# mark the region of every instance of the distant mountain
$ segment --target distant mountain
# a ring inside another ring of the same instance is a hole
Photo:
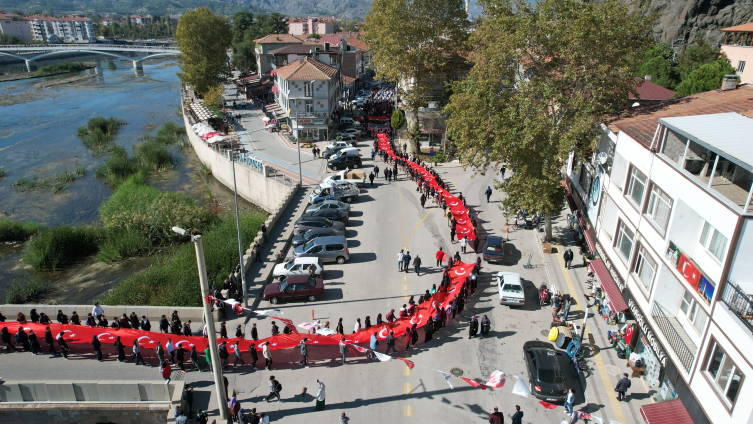
[[[364,18],[367,14],[371,7],[371,0],[320,0],[315,2],[298,0],[241,0],[240,3],[247,4],[253,8],[274,11],[293,16],[341,16],[353,18],[356,17]]]

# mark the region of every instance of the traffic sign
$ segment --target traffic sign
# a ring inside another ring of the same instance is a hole
[[[432,152],[431,150],[429,154],[432,158],[435,154],[435,153],[432,148]]]
[[[434,147],[430,147],[429,151],[430,149],[430,152],[434,153],[433,152],[435,151]]]
[[[270,125],[277,125],[277,121],[278,120],[274,119],[270,121]]]

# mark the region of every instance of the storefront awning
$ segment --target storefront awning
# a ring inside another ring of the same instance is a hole
[[[594,259],[589,266],[599,281],[602,289],[608,299],[609,305],[614,313],[629,309],[622,297],[622,295],[605,265],[601,259]]]
[[[680,399],[675,400],[655,403],[644,405],[640,408],[641,416],[646,424],[664,424],[668,423],[679,424],[693,424],[693,421]]]

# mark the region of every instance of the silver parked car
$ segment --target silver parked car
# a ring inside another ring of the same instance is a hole
[[[330,236],[326,237],[319,237],[295,248],[294,253],[295,257],[318,257],[324,262],[336,262],[341,264],[349,259],[349,251],[347,247],[347,239],[343,236]]]
[[[338,221],[334,221],[321,217],[308,216],[299,218],[294,225],[294,235],[302,233],[310,229],[317,228],[328,228],[342,231],[345,232],[345,227],[344,223]]]
[[[337,210],[348,213],[350,209],[350,204],[338,200],[330,199],[310,206],[306,209],[306,213],[311,213],[316,212],[320,210]]]

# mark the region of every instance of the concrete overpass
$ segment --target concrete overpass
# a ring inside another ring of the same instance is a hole
[[[14,57],[25,62],[29,72],[37,70],[36,61],[45,58],[56,55],[68,53],[97,54],[111,57],[132,62],[135,70],[138,71],[143,70],[143,61],[149,59],[168,56],[174,56],[181,53],[176,47],[142,46],[111,45],[103,44],[45,44],[43,45],[4,45],[0,46],[0,54]],[[123,55],[126,52],[134,52],[147,54],[145,56],[135,60],[131,57]],[[30,58],[26,56],[21,56],[21,53],[38,53]]]

